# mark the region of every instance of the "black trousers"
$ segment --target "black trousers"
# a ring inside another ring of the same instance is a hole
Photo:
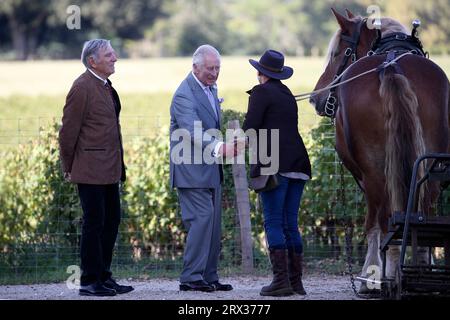
[[[82,272],[80,282],[81,285],[88,285],[97,281],[104,281],[112,275],[110,269],[113,251],[118,232],[118,228],[120,223],[121,213],[119,189],[119,184],[104,185],[78,184],[78,191],[83,212],[81,243],[80,245],[81,265]]]

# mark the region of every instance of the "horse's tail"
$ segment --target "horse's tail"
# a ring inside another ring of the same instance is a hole
[[[389,196],[390,204],[390,210],[389,214],[394,211],[405,211],[406,207],[411,179],[413,165],[416,158],[425,153],[425,144],[423,136],[422,127],[418,112],[418,99],[406,77],[398,73],[394,73],[387,69],[381,83],[379,91],[382,101],[387,141],[386,146],[385,171],[387,192]],[[419,209],[423,208],[423,191],[419,203]],[[419,174],[423,174],[423,167],[422,170]]]

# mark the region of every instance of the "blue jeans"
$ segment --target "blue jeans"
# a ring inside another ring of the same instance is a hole
[[[303,252],[302,240],[298,226],[298,214],[303,191],[306,181],[302,180],[289,178],[278,175],[279,185],[277,188],[266,192],[261,192],[261,197],[263,205],[264,222],[264,226],[269,249],[282,249],[293,248],[299,254]]]

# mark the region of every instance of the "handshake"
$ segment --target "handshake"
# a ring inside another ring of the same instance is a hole
[[[235,137],[233,142],[230,142],[224,143],[220,146],[219,150],[219,154],[225,157],[230,158],[235,157],[243,152],[244,152],[246,145],[246,141],[245,137],[239,138]]]

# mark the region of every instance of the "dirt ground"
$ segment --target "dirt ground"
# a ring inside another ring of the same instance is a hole
[[[352,291],[349,278],[347,276],[325,275],[306,275],[304,278],[304,287],[307,292],[306,296],[295,295],[281,298],[267,297],[260,296],[259,292],[262,286],[269,284],[271,279],[269,277],[241,276],[223,278],[220,282],[233,284],[234,290],[227,292],[219,291],[210,293],[196,292],[183,292],[179,291],[179,283],[177,279],[128,280],[124,279],[117,281],[121,284],[126,284],[134,286],[135,290],[131,293],[109,297],[83,297],[78,295],[78,290],[74,289],[69,289],[65,283],[47,284],[19,285],[14,285],[0,286],[0,299],[9,300],[92,300],[96,299],[105,300],[268,300],[359,300]]]

